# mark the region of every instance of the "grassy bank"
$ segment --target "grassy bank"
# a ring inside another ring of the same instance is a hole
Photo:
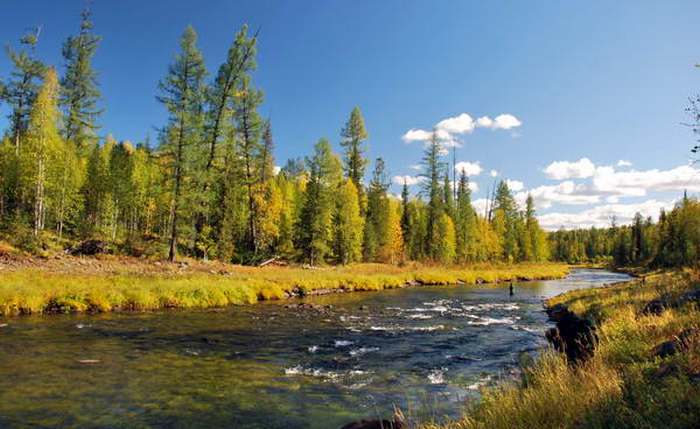
[[[374,291],[417,284],[451,284],[558,278],[566,275],[569,267],[559,264],[530,264],[464,267],[436,267],[413,265],[402,267],[378,264],[364,264],[314,269],[304,269],[300,267],[269,267],[261,268],[202,263],[180,264],[145,263],[137,260],[118,260],[96,261],[85,258],[74,258],[67,260],[23,265],[0,271],[0,315],[11,315],[62,312],[103,312],[124,310],[145,311],[166,308],[203,308],[252,303],[262,300],[284,299],[290,296],[337,291]]]
[[[596,321],[600,341],[595,355],[590,361],[578,366],[569,366],[563,356],[549,350],[523,370],[522,380],[485,390],[481,401],[467,407],[464,418],[443,426],[425,425],[430,429],[503,428],[693,428],[700,419],[700,341],[697,335],[685,338],[684,345],[667,356],[660,352],[662,343],[678,344],[683,332],[700,329],[700,313],[696,301],[684,298],[686,293],[699,289],[697,274],[690,272],[675,272],[655,275],[602,289],[579,290],[551,299],[547,305],[563,304],[579,315]],[[665,303],[666,309],[656,314],[645,307],[653,300]]]

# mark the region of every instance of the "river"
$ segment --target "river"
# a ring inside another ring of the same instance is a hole
[[[30,427],[230,428],[335,428],[358,418],[389,416],[394,404],[422,419],[459,415],[463,403],[478,397],[479,388],[516,374],[521,353],[534,353],[545,344],[544,331],[550,326],[542,307],[543,299],[577,288],[595,287],[628,279],[627,275],[598,270],[577,270],[561,280],[516,283],[511,297],[506,286],[426,286],[371,293],[348,293],[206,311],[169,311],[155,313],[19,317],[0,320],[0,368],[0,428]],[[300,302],[311,304],[305,308],[288,308]]]

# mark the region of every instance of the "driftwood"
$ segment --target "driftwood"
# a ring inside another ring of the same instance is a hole
[[[275,257],[269,259],[265,261],[264,261],[257,266],[259,267],[263,267],[274,262],[279,258],[275,256]]]

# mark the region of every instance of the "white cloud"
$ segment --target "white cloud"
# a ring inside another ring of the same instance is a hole
[[[278,175],[281,170],[281,167],[276,165],[273,168],[273,173],[274,175]]]
[[[423,166],[419,164],[414,164],[409,166],[409,168],[412,170],[418,171],[422,170]]]
[[[472,205],[477,214],[484,216],[489,203],[488,199],[484,198],[480,198],[472,201]]]
[[[594,204],[600,202],[600,196],[588,193],[588,188],[583,184],[577,184],[572,181],[565,181],[555,185],[547,185],[541,186],[525,191],[518,192],[515,196],[516,200],[521,202],[526,200],[528,193],[533,197],[536,207],[543,208],[550,208],[554,203],[576,205]]]
[[[477,183],[473,181],[469,181],[468,184],[469,189],[474,193],[478,192],[479,191],[479,187]]]
[[[521,126],[522,122],[518,118],[511,114],[507,113],[498,115],[493,119],[487,116],[479,117],[476,121],[467,113],[462,113],[453,117],[449,117],[438,122],[434,127],[434,131],[438,140],[446,147],[461,147],[461,142],[457,136],[470,134],[478,127],[482,128],[509,130]],[[410,143],[416,141],[421,141],[425,142],[430,140],[432,133],[422,129],[412,128],[405,133],[402,137],[403,142]]]
[[[479,118],[478,118],[476,122],[477,126],[485,128],[490,128],[493,124],[493,120],[487,116],[483,116]]]
[[[631,162],[627,160],[620,160],[617,162],[617,166],[620,167],[628,167],[632,166],[632,162]]]
[[[402,176],[395,176],[392,178],[392,182],[397,185],[403,186],[404,182],[409,186],[413,186],[421,183],[425,179],[421,176],[415,176],[406,175]]]
[[[489,175],[492,177],[497,177],[499,174],[500,173],[496,170],[492,169],[491,171],[490,169]]]
[[[587,158],[582,158],[579,160],[574,162],[564,161],[557,161],[553,162],[544,169],[545,174],[551,179],[560,180],[579,178],[587,178],[593,176],[596,169],[595,165]]]
[[[522,123],[519,119],[514,116],[510,114],[501,114],[494,119],[492,124],[489,128],[495,129],[499,129],[508,130],[517,127],[521,127]]]
[[[652,199],[644,202],[633,204],[610,204],[597,206],[577,213],[560,213],[562,212],[544,214],[537,216],[542,227],[548,230],[569,229],[579,228],[602,227],[610,226],[612,219],[615,218],[618,224],[629,224],[633,219],[635,214],[639,212],[645,217],[649,216],[656,220],[661,209],[671,209],[676,201],[660,201]]]
[[[513,192],[518,192],[523,190],[524,189],[524,185],[522,181],[512,180],[510,179],[506,179],[506,183],[509,189]]]
[[[476,126],[472,117],[468,113],[463,113],[457,116],[445,119],[437,123],[435,127],[438,131],[443,131],[450,134],[467,134],[473,132]]]
[[[455,164],[455,171],[458,173],[464,172],[467,176],[478,176],[483,170],[479,162],[462,161]]]
[[[688,165],[683,165],[669,170],[661,170],[655,169],[643,171],[615,171],[613,167],[598,167],[592,180],[592,189],[597,192],[623,196],[643,196],[650,192],[681,192],[685,190],[692,192],[700,192],[700,170]]]
[[[430,140],[431,136],[431,132],[426,131],[421,129],[410,129],[402,136],[402,140],[407,143],[410,143],[416,141],[426,141]]]

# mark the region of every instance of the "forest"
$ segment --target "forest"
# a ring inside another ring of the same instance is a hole
[[[106,241],[112,251],[128,255],[166,257],[173,262],[178,255],[250,264],[274,257],[314,264],[333,263],[346,264],[358,261],[394,263],[413,260],[443,263],[543,261],[549,258],[546,234],[537,223],[532,198],[521,211],[504,181],[497,188],[489,211],[484,217],[473,210],[467,175],[452,174],[437,137],[426,147],[423,162],[424,183],[419,194],[411,197],[405,184],[400,200],[391,195],[385,159],[374,159],[369,184],[365,184],[368,133],[360,108],[354,107],[339,134],[342,154],[334,153],[329,139],[319,138],[308,157],[288,160],[282,168],[275,167],[272,123],[257,112],[265,96],[252,82],[256,64],[257,35],[242,27],[231,44],[224,62],[210,79],[192,27],[186,28],[179,43],[179,52],[157,87],[157,98],[170,117],[159,129],[156,142],[120,140],[110,135],[100,138],[100,91],[92,60],[102,39],[94,33],[90,13],[83,12],[79,32],[63,43],[63,73],[36,57],[39,29],[22,36],[19,48],[7,48],[14,68],[2,87],[2,101],[10,107],[9,125],[0,144],[0,213],[3,235],[16,246],[36,253],[88,239]]]
[[[686,197],[656,224],[638,215],[631,226],[613,225],[606,229],[560,231],[548,234],[539,226],[532,197],[520,208],[504,180],[493,190],[486,213],[477,213],[472,206],[468,177],[445,160],[445,150],[435,135],[424,150],[421,191],[413,196],[405,183],[399,199],[390,193],[386,161],[379,156],[369,165],[367,142],[369,135],[360,107],[352,109],[338,136],[342,153],[336,155],[328,138],[319,138],[306,158],[289,159],[280,169],[276,164],[272,122],[257,113],[265,94],[254,85],[258,33],[251,34],[246,25],[238,31],[220,68],[212,76],[206,69],[193,27],[187,27],[181,37],[178,53],[157,86],[156,97],[168,114],[168,122],[159,126],[156,141],[132,142],[100,134],[101,98],[97,72],[91,64],[102,38],[94,32],[89,10],[82,13],[78,32],[63,43],[61,70],[45,63],[35,53],[41,36],[39,27],[19,38],[19,46],[6,49],[14,69],[0,84],[0,101],[10,107],[9,124],[0,143],[0,228],[5,239],[17,247],[36,254],[90,240],[105,242],[110,253],[176,260],[177,255],[253,265],[274,258],[311,264],[346,264],[359,261],[398,264],[409,260],[445,264],[558,260],[571,263],[604,262],[674,266],[695,264],[699,255],[698,202]]]

